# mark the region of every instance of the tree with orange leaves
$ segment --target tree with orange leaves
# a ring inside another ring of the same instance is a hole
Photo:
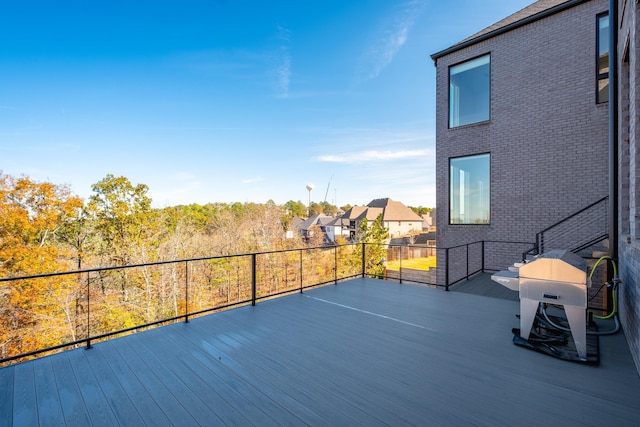
[[[83,204],[82,200],[71,193],[68,187],[45,182],[36,182],[25,176],[17,178],[0,172],[0,277],[33,275],[61,271],[60,261],[65,255],[56,243],[56,234],[64,224],[73,221]],[[73,326],[70,318],[69,304],[65,307],[64,301],[71,301],[78,285],[73,281],[52,277],[0,283],[0,356],[25,352],[58,344],[61,336],[73,336]],[[58,334],[64,328],[66,333]]]

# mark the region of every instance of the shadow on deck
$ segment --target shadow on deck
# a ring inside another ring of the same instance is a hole
[[[372,279],[357,279],[263,302],[254,307],[247,306],[95,344],[91,350],[77,349],[0,369],[0,425],[232,425],[467,425],[636,425],[640,417],[640,381],[623,334],[601,337],[601,366],[595,367],[558,360],[512,345],[511,327],[517,326],[518,302]]]
[[[517,291],[513,291],[494,281],[491,278],[492,273],[478,273],[468,280],[460,282],[455,285],[450,287],[450,291],[460,292],[464,293],[508,300],[511,301],[519,301],[519,294]]]

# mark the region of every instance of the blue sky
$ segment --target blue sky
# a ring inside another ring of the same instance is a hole
[[[0,170],[6,174],[69,185],[74,193],[86,198],[91,194],[91,186],[109,174],[126,177],[134,184],[145,183],[156,207],[190,203],[225,202],[308,201],[307,183],[313,183],[312,201],[363,205],[376,198],[389,197],[410,206],[435,206],[435,69],[429,55],[445,48],[530,4],[534,0],[433,0],[213,1],[51,1],[1,0],[0,5]]]

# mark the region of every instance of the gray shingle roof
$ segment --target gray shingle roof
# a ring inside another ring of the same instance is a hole
[[[317,214],[319,215],[314,215],[309,218],[298,225],[299,230],[308,230],[315,225],[322,226],[326,225],[335,218],[328,216],[324,214]]]
[[[414,212],[408,207],[401,203],[388,198],[373,199],[367,206],[354,206],[341,217],[346,220],[359,221],[365,219],[369,221],[374,221],[381,213],[383,216],[383,221],[405,221],[422,222],[422,218]]]
[[[383,199],[375,199],[367,205],[370,209],[379,209],[378,213],[372,218],[375,219],[381,212],[383,215],[383,221],[413,221],[422,222],[422,218],[405,205],[400,202],[394,201],[388,197]]]
[[[488,33],[515,23],[524,19],[545,11],[560,4],[568,2],[570,0],[540,0],[501,20],[463,40],[459,43],[474,39]]]
[[[435,62],[439,58],[470,45],[521,26],[586,2],[591,0],[538,0],[530,5],[472,35],[444,50],[430,56]]]

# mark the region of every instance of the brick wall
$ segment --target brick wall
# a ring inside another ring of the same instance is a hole
[[[638,116],[640,103],[640,93],[637,89],[640,84],[640,63],[637,58],[640,53],[640,31],[639,27],[640,6],[637,2],[630,0],[619,0],[620,24],[618,58],[622,62],[619,68],[619,168],[620,215],[619,228],[619,272],[622,283],[620,287],[620,315],[623,328],[638,370],[640,373],[640,129]]]
[[[608,10],[608,0],[594,0],[444,56],[437,60],[437,137],[436,160],[437,190],[437,246],[442,248],[479,240],[533,242],[536,233],[607,195],[607,137],[608,105],[596,105],[596,15]],[[491,225],[449,225],[449,158],[487,152],[491,154]],[[487,53],[491,53],[491,118],[488,122],[448,130],[448,66]],[[519,261],[521,254],[518,249],[514,251],[512,261]],[[443,279],[443,271],[438,271],[438,282]],[[438,262],[439,270],[444,266]]]

